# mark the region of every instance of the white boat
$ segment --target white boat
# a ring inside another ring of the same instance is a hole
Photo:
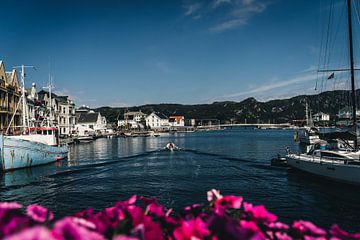
[[[180,150],[179,149],[173,142],[169,142],[168,144],[167,142],[165,149],[172,152],[172,151],[176,150]]]
[[[356,111],[356,97],[355,86],[353,48],[352,37],[351,0],[347,0],[348,21],[350,60],[350,69],[341,69],[335,71],[346,71],[350,70],[351,82],[352,116],[352,132],[347,132],[348,135],[353,137],[346,138],[349,139],[342,142],[345,144],[337,144],[336,146],[326,145],[319,145],[318,143],[319,149],[315,146],[306,153],[304,154],[298,154],[288,153],[286,157],[288,165],[296,169],[319,176],[328,178],[334,180],[354,184],[360,184],[360,153],[358,145],[358,141]],[[333,132],[334,136],[333,140],[337,138]]]
[[[338,151],[322,149],[316,149],[304,154],[297,154],[291,153],[286,156],[287,164],[292,167],[302,171],[320,176],[334,180],[347,183],[356,184],[360,185],[360,152],[343,151],[339,150]]]
[[[80,136],[76,137],[76,141],[79,142],[86,143],[90,142],[94,140],[94,136],[88,135],[86,136]]]
[[[22,100],[23,106],[23,110],[22,114],[23,120],[23,130],[21,135],[11,136],[0,134],[0,168],[4,171],[36,166],[51,163],[63,159],[67,157],[68,149],[67,145],[61,145],[58,136],[58,130],[55,126],[50,126],[50,121],[47,121],[47,127],[36,127],[30,128],[28,124],[29,122],[29,116],[27,116],[26,105],[26,101],[24,85],[24,80],[25,74],[24,70],[25,66],[21,65],[22,95],[20,100]],[[11,125],[13,118],[12,118],[6,132],[7,133]],[[14,115],[16,114],[17,110],[16,108]],[[50,97],[51,95],[51,89],[50,91]]]
[[[295,141],[299,141],[299,143],[307,145],[312,145],[317,143],[320,142],[319,134],[319,130],[318,129],[314,127],[311,110],[309,110],[308,104],[307,100],[305,105],[306,109],[305,111],[306,115],[306,126],[303,128],[299,129],[295,131],[294,139]]]
[[[317,143],[321,141],[319,135],[319,131],[318,133],[317,129],[309,127],[305,127],[305,128],[298,130],[295,133],[295,140],[300,142],[300,143],[308,145],[312,145]]]

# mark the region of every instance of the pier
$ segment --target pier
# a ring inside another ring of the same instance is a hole
[[[264,123],[237,123],[235,124],[223,124],[211,125],[197,126],[197,129],[212,129],[216,128],[220,129],[224,128],[241,127],[247,127],[266,128],[272,129],[285,128],[291,128],[294,126],[289,123],[274,124]]]

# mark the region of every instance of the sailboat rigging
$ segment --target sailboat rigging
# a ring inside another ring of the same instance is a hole
[[[351,89],[352,117],[352,133],[333,133],[331,139],[328,139],[327,144],[314,144],[307,153],[300,154],[288,153],[286,157],[288,165],[294,168],[305,172],[335,180],[355,184],[360,184],[360,152],[358,146],[357,132],[356,103],[355,80],[354,55],[353,42],[352,15],[351,9],[352,7],[352,0],[347,0],[347,20],[349,44],[349,54]],[[350,139],[352,144],[346,141],[343,144],[339,143],[339,139],[346,139],[344,138]],[[337,71],[344,71],[344,69],[340,69]],[[322,72],[326,72],[326,70],[322,70]],[[331,72],[335,70],[327,70]]]
[[[38,126],[30,127],[30,121],[26,102],[25,89],[25,68],[32,67],[34,66],[27,66],[21,65],[21,97],[14,113],[15,116],[21,101],[22,103],[22,133],[19,135],[8,135],[11,123],[14,117],[14,115],[6,131],[6,135],[0,134],[0,169],[6,171],[21,168],[30,167],[50,163],[67,157],[68,150],[67,146],[60,144],[58,136],[58,129],[53,125],[47,124],[47,126]]]

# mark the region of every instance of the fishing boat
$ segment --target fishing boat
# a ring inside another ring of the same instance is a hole
[[[25,91],[24,84],[25,71],[24,70],[25,66],[21,65],[22,94],[20,99],[23,109],[22,114],[23,120],[22,133],[19,135],[7,135],[13,119],[11,120],[6,132],[5,135],[0,134],[0,167],[3,171],[7,171],[22,168],[32,167],[50,163],[63,159],[67,157],[68,149],[67,145],[60,145],[58,128],[52,124],[50,117],[45,126],[33,127],[29,127],[29,116],[27,116]],[[51,87],[50,89],[50,103],[51,101]],[[14,113],[14,116],[18,110],[17,108]]]
[[[348,135],[345,137],[333,136],[333,142],[329,141],[325,144],[316,144],[306,153],[289,153],[286,155],[286,159],[289,166],[296,169],[319,176],[337,181],[360,185],[360,152],[358,146],[356,111],[355,79],[354,68],[353,40],[352,37],[352,16],[351,12],[352,6],[351,0],[347,0],[347,11],[349,42],[349,51],[350,69],[342,69],[336,71],[350,71],[351,81],[352,116],[352,125],[351,130],[341,135]],[[342,144],[338,143],[337,139],[342,139]]]
[[[306,106],[305,104],[306,110],[305,109],[306,117],[306,125],[305,127],[295,131],[294,138],[294,140],[299,142],[300,144],[311,145],[315,144],[319,142],[320,142],[319,134],[319,130],[314,126],[314,123],[312,117],[311,111],[309,111],[308,103],[306,100]]]

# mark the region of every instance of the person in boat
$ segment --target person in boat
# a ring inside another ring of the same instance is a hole
[[[178,149],[178,148],[173,142],[169,142],[168,144],[167,142],[166,149],[172,151],[176,149]]]

